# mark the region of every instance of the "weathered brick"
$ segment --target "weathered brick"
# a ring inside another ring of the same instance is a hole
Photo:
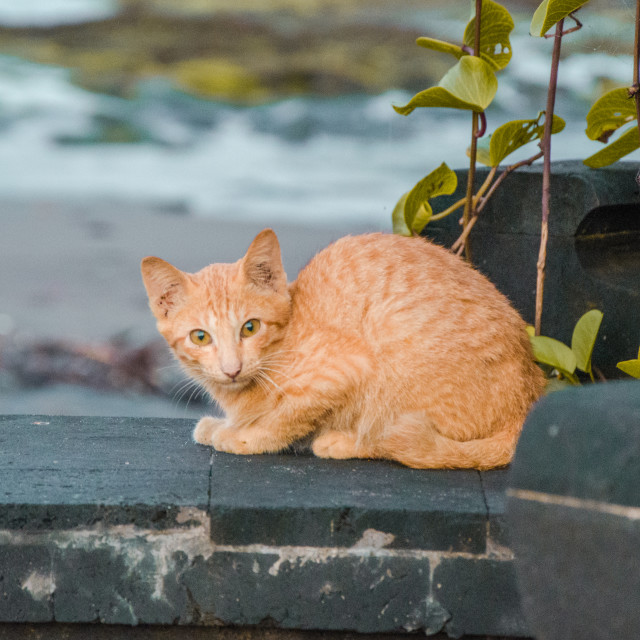
[[[486,537],[486,509],[478,474],[466,471],[428,471],[409,469],[386,461],[340,460],[323,460],[310,456],[279,455],[246,457],[215,453],[212,464],[211,516],[213,540],[220,544],[268,544],[348,547],[356,543],[369,528],[394,536],[388,548],[398,548],[484,552]]]
[[[429,563],[427,559],[402,558],[371,555],[334,555],[323,550],[309,548],[301,551],[281,554],[217,552],[208,560],[197,560],[193,570],[184,576],[184,583],[200,606],[202,619],[216,620],[228,624],[254,625],[267,622],[278,627],[304,629],[351,630],[361,632],[385,632],[420,629],[424,626],[427,613],[426,599],[429,589]]]
[[[44,622],[53,620],[53,594],[56,587],[52,569],[51,550],[45,545],[29,543],[21,544],[8,544],[6,538],[0,534],[0,621],[21,622]]]
[[[446,631],[455,637],[465,634],[474,635],[493,635],[523,637],[528,635],[527,625],[520,604],[520,600],[515,571],[512,561],[487,558],[459,557],[455,558],[443,558],[435,568],[433,578],[433,596],[451,616],[445,627]]]

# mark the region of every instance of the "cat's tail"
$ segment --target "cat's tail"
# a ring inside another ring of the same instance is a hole
[[[440,433],[424,414],[410,414],[400,417],[394,426],[387,431],[380,444],[381,457],[392,458],[407,466],[415,468],[471,468],[483,470],[507,465],[512,459],[522,425],[508,426],[491,436],[485,438],[461,441],[448,438]]]

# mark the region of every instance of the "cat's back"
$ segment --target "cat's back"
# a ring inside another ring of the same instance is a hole
[[[344,237],[317,254],[300,273],[292,288],[295,303],[307,308],[313,308],[324,316],[339,319],[353,319],[365,314],[373,318],[394,315],[417,315],[422,323],[442,317],[447,313],[457,315],[474,309],[480,314],[501,314],[510,317],[518,317],[508,302],[487,279],[449,251],[422,238],[409,238],[385,233],[374,233],[364,235]]]
[[[291,345],[308,345],[318,353],[337,353],[340,362],[354,355],[364,355],[382,381],[381,387],[392,389],[410,405],[405,393],[418,380],[428,380],[433,397],[445,398],[454,405],[460,401],[459,389],[465,388],[475,407],[485,397],[489,412],[504,405],[499,396],[522,398],[527,407],[538,396],[543,384],[542,374],[533,361],[524,321],[510,303],[487,278],[449,251],[422,238],[407,238],[384,233],[343,238],[318,254],[302,271],[291,289],[293,303]]]
[[[300,273],[296,284],[301,288],[322,286],[328,289],[335,287],[343,291],[366,286],[368,293],[373,293],[372,289],[391,282],[399,285],[416,275],[433,261],[438,262],[441,257],[437,255],[442,249],[431,244],[421,238],[409,238],[383,233],[370,233],[362,235],[343,237],[330,245],[316,255]]]

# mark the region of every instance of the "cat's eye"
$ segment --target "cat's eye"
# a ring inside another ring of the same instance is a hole
[[[255,319],[251,319],[246,322],[242,327],[240,332],[242,337],[247,338],[252,336],[256,334],[260,328],[261,324],[259,320]]]
[[[212,339],[210,334],[203,330],[199,329],[195,329],[190,332],[190,338],[193,343],[199,346],[205,346],[211,343]]]

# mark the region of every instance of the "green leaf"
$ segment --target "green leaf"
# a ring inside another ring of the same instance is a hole
[[[482,16],[480,34],[480,57],[495,71],[505,68],[511,59],[512,53],[509,36],[514,27],[514,22],[508,10],[493,0],[483,0],[482,7]],[[427,37],[419,37],[416,42],[419,46],[452,55],[458,59],[470,54],[459,46],[445,41]],[[475,15],[466,26],[463,39],[464,45],[473,51],[475,44],[475,24],[476,20]]]
[[[406,192],[398,201],[393,211],[392,216],[393,233],[398,235],[407,236],[411,236],[412,234],[406,224],[404,215],[406,199],[410,192]]]
[[[625,373],[635,378],[640,379],[640,358],[635,360],[624,361],[617,363],[617,367]]]
[[[611,164],[640,147],[640,139],[638,130],[638,126],[635,126],[625,132],[617,139],[604,148],[583,161],[584,164],[592,168],[600,168]]]
[[[457,175],[443,162],[441,165],[416,184],[407,196],[404,207],[404,218],[406,226],[411,232],[420,233],[428,222],[432,215],[432,209],[428,201],[436,196],[453,194],[457,187]]]
[[[594,309],[584,314],[575,325],[572,337],[571,348],[576,357],[576,365],[578,369],[586,373],[591,374],[591,359],[593,350],[599,329],[602,321],[603,315],[601,311]]]
[[[618,362],[616,366],[625,373],[635,378],[640,379],[640,348],[639,350],[637,359]]]
[[[593,104],[586,117],[587,123],[586,135],[593,140],[607,141],[611,133],[637,117],[635,100],[629,97],[628,88],[619,88],[606,93]]]
[[[510,61],[512,53],[509,35],[514,27],[514,22],[508,10],[493,0],[483,0],[480,28],[480,57],[491,66],[494,71],[504,69]],[[475,42],[475,31],[476,17],[474,16],[467,25],[464,34],[464,44],[473,50]]]
[[[465,53],[460,46],[443,41],[427,37],[421,37],[416,40],[417,45],[425,48],[450,54],[459,59],[466,54]]]
[[[490,135],[477,139],[476,161],[486,166],[492,166],[491,161],[490,147],[492,135]],[[470,147],[468,147],[466,151],[466,155],[470,158]]]
[[[423,202],[418,208],[411,225],[411,230],[416,234],[420,234],[424,228],[428,224],[433,214],[432,206],[427,202]]]
[[[490,66],[480,58],[467,55],[460,59],[457,64],[449,70],[441,80],[438,86],[432,87],[415,95],[408,104],[402,107],[394,106],[395,111],[402,115],[408,115],[417,107],[445,107],[482,112],[489,106],[497,91],[498,81]]]
[[[569,379],[575,379],[574,374],[577,365],[575,355],[569,347],[560,341],[544,336],[529,336],[533,350],[535,361],[552,366]]]
[[[549,29],[565,18],[571,13],[575,11],[585,4],[589,0],[544,0],[535,12],[531,23],[530,30],[531,35],[540,37],[545,35]]]
[[[545,386],[544,393],[546,395],[564,390],[575,386],[575,383],[570,382],[566,379],[560,379],[556,377],[551,377],[547,382]]]
[[[479,146],[478,161],[492,167],[498,166],[506,157],[521,147],[530,142],[541,138],[544,133],[544,123],[539,123],[545,114],[541,111],[536,119],[511,121],[502,125],[489,137],[488,141]],[[555,134],[563,130],[566,122],[561,118],[554,115],[552,124],[551,133]]]

